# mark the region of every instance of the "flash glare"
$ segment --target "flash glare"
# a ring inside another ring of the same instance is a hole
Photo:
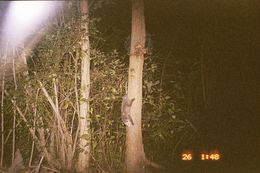
[[[8,45],[14,47],[12,48],[17,47],[23,44],[28,37],[29,36],[35,34],[35,32],[39,30],[43,23],[47,21],[48,19],[54,15],[55,10],[57,10],[58,4],[59,3],[61,2],[56,1],[12,1],[5,16],[4,24],[4,28],[1,34],[2,41],[4,42],[8,42]]]

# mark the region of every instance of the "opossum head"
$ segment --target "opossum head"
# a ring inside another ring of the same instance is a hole
[[[128,115],[124,113],[123,112],[122,119],[123,122],[126,126],[131,127],[129,126],[133,125],[132,119],[131,119],[130,115]]]
[[[133,124],[131,122],[128,118],[125,122],[124,120],[124,124],[129,127]]]

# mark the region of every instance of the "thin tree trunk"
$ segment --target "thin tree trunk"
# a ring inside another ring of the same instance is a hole
[[[78,172],[88,172],[90,156],[90,138],[91,132],[90,134],[89,107],[89,103],[90,81],[90,46],[88,32],[88,2],[87,0],[83,0],[79,2],[81,3],[80,4],[82,16],[82,21],[81,28],[84,33],[84,35],[82,41],[81,54],[82,58],[81,59],[81,82],[80,105],[79,126],[79,142],[80,152],[78,158],[77,164],[77,168]]]
[[[201,44],[201,48],[200,52],[201,50],[200,63],[200,71],[201,79],[202,91],[202,95],[203,99],[204,109],[207,109],[207,103],[208,105],[207,100],[206,86],[205,81],[205,69],[204,54],[205,48],[204,50],[205,42],[205,38],[203,38],[203,40]]]
[[[131,115],[135,126],[126,127],[126,164],[128,173],[137,173],[144,172],[145,161],[145,157],[142,139],[142,127],[141,123],[142,109],[142,77],[144,60],[145,48],[145,24],[144,9],[143,0],[132,0],[132,24],[131,43],[130,60],[128,76],[128,95],[129,99],[135,98],[131,110]]]
[[[15,153],[15,143],[16,139],[15,141],[16,136],[15,138],[16,132],[16,110],[14,106],[13,110],[14,114],[13,119],[13,127],[12,142],[12,162],[13,164]],[[17,88],[16,75],[15,67],[16,69],[15,65],[15,61],[14,59],[15,55],[14,54],[13,61],[13,72],[14,88],[16,92]],[[14,103],[16,106],[16,98],[14,96],[15,103]]]
[[[3,69],[2,74],[2,87],[1,94],[2,92],[1,99],[1,152],[0,163],[0,167],[4,166],[3,165],[4,149],[4,143],[5,145],[4,140],[4,97],[5,93],[4,95],[5,87],[5,72],[6,58],[6,54],[4,60],[4,62],[5,60]]]
[[[1,142],[2,140],[1,145],[1,153],[0,164],[1,168],[3,165],[4,149],[4,93],[5,77],[4,79],[5,74],[3,74],[2,81],[2,89],[1,94],[2,92],[1,101]]]

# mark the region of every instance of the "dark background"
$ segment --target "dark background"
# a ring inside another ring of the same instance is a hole
[[[196,170],[196,165],[199,167],[209,165],[220,172],[225,170],[243,172],[253,172],[259,170],[260,161],[259,157],[260,153],[260,110],[259,84],[260,60],[260,24],[259,11],[260,3],[256,1],[190,1],[186,0],[182,1],[168,1],[150,0],[145,2],[147,30],[157,35],[158,41],[158,45],[162,48],[173,50],[175,56],[183,58],[187,58],[199,56],[200,52],[200,45],[204,40],[206,50],[204,54],[205,62],[209,73],[207,79],[212,86],[210,104],[206,114],[198,116],[194,121],[196,125],[209,145],[213,146],[223,153],[223,158],[219,166],[209,163],[197,163],[191,167]]]
[[[184,172],[208,172],[212,170],[216,172],[248,172],[250,173],[260,171],[260,96],[259,82],[260,52],[260,2],[255,0],[222,0],[217,1],[197,0],[145,0],[145,6],[146,28],[149,33],[153,35],[154,49],[159,50],[165,55],[170,52],[172,56],[172,63],[179,59],[189,62],[201,56],[201,46],[204,45],[204,54],[206,73],[206,78],[210,92],[209,101],[207,109],[201,109],[192,117],[192,121],[199,131],[204,141],[208,145],[199,147],[195,152],[212,148],[218,149],[223,156],[221,162],[209,162],[193,161],[189,163],[181,162],[177,164],[173,163],[173,167]],[[130,32],[131,2],[127,1],[120,1],[111,7],[109,12],[102,8],[102,13],[106,15],[106,22],[111,24],[111,28],[107,25],[106,34],[111,34],[115,40],[120,40],[116,38],[126,37]],[[167,73],[174,73],[175,66],[168,66]],[[6,5],[2,2],[1,7],[1,17],[3,17]],[[115,28],[122,30],[119,33]],[[119,43],[115,47],[123,44]],[[168,63],[171,64],[171,58]]]

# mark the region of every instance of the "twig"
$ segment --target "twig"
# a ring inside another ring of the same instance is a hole
[[[36,170],[36,173],[39,173],[43,159],[44,159],[44,156],[42,156]]]
[[[207,95],[206,91],[205,78],[205,74],[204,76],[205,72],[204,67],[205,67],[204,56],[204,49],[205,39],[203,39],[203,41],[201,45],[201,49],[200,52],[201,50],[200,63],[200,72],[201,76],[202,92],[203,100],[204,104],[204,108],[207,108]]]
[[[59,128],[61,135],[65,133],[66,131],[65,123],[60,114],[59,110],[57,110],[57,108],[55,104],[52,99],[48,93],[46,89],[43,85],[42,82],[38,81],[38,83],[39,83],[44,94],[51,106],[54,112],[58,119],[58,122],[60,122],[60,126],[57,126],[62,128]]]
[[[25,123],[28,124],[28,121],[18,106],[16,105],[14,100],[12,98],[11,101],[14,106],[18,112],[19,114],[22,118]],[[4,93],[8,96],[9,96],[9,94],[5,89]]]
[[[7,135],[6,136],[4,143],[6,144],[10,136],[13,131],[13,129],[10,129]],[[19,121],[16,125],[17,128],[20,124],[22,122],[20,121]]]
[[[34,116],[34,120],[33,125],[34,129],[33,130],[35,136],[35,130],[36,132],[35,126],[36,128],[36,122],[37,110],[37,106],[39,91],[39,89],[37,89],[36,96],[36,103],[33,104]],[[32,143],[32,147],[30,155],[29,163],[29,167],[30,167],[32,163],[33,154],[34,152],[35,142],[33,139]]]

